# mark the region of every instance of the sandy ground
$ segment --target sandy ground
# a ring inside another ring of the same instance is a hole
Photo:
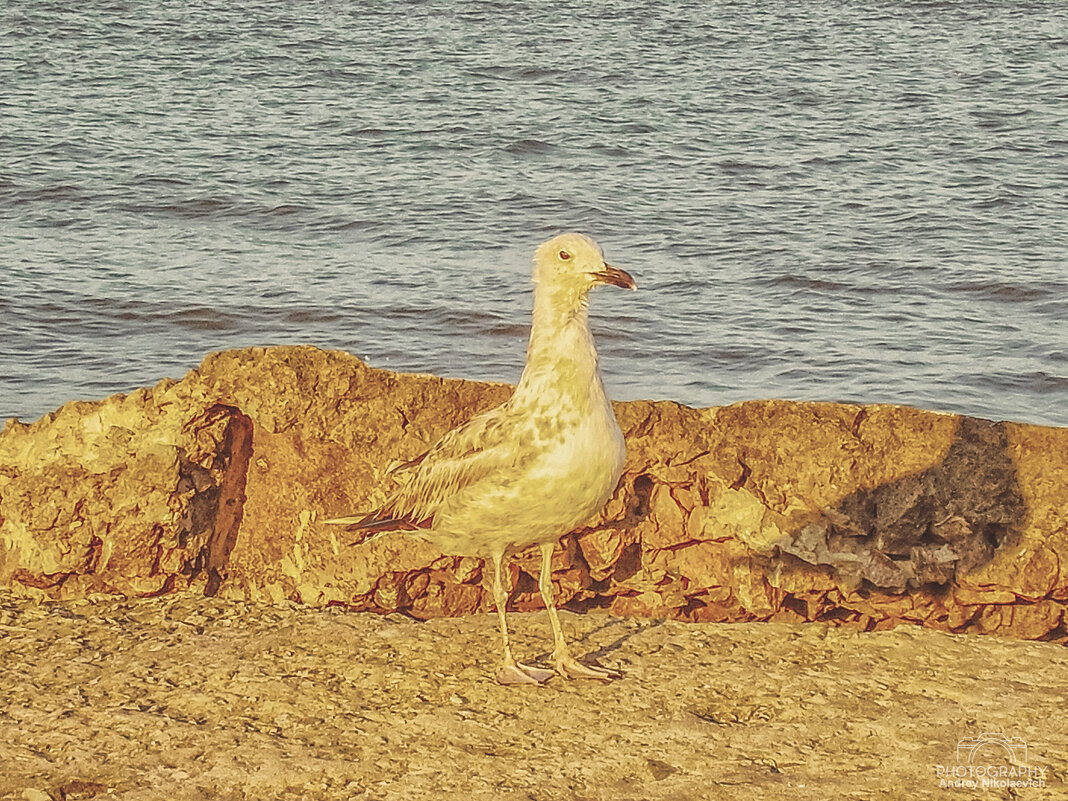
[[[626,677],[612,684],[552,680],[544,687],[504,688],[492,681],[499,654],[495,619],[488,615],[426,622],[291,605],[235,604],[188,594],[134,601],[104,599],[38,604],[0,592],[0,799],[13,799],[438,799],[462,794],[463,798],[597,801],[640,799],[1068,799],[1068,651],[1059,645],[944,634],[915,627],[871,634],[813,624],[694,624],[563,613],[577,653],[621,669]],[[520,657],[546,654],[550,633],[544,613],[511,615]],[[1014,748],[1015,766],[995,741],[959,755],[959,740],[996,732]],[[974,788],[940,788],[947,767],[980,784]],[[983,787],[981,774],[996,772],[1031,785]]]

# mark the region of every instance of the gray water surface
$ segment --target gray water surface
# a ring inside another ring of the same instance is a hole
[[[635,274],[641,291],[597,290],[591,311],[609,392],[618,399],[668,398],[699,407],[761,397],[902,403],[1002,419],[1068,425],[1068,6],[1060,2],[592,2],[295,3],[278,0],[59,3],[4,0],[0,21],[0,414],[34,418],[72,398],[94,398],[185,373],[210,350],[287,342],[346,349],[383,368],[514,382],[521,371],[529,311],[529,263],[535,245],[561,230],[578,229],[599,239],[609,260]]]

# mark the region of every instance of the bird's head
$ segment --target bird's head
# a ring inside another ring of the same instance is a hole
[[[576,233],[566,233],[557,236],[540,246],[535,253],[534,281],[540,285],[549,285],[582,296],[597,284],[609,284],[630,289],[636,289],[636,282],[627,272],[606,263],[601,248],[589,237]]]

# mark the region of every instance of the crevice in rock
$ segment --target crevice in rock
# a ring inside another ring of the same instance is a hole
[[[642,557],[641,543],[633,542],[625,546],[620,556],[616,562],[610,577],[614,582],[621,583],[631,578],[641,569]]]
[[[253,450],[253,424],[251,419],[232,406],[215,404],[189,423],[200,451],[185,454],[179,468],[181,479],[177,490],[191,494],[179,536],[179,547],[192,549],[181,571],[191,581],[203,572],[208,575],[204,595],[215,595],[225,577],[225,568],[236,541],[244,511],[246,479]]]
[[[752,470],[740,456],[736,460],[741,468],[741,474],[728,486],[733,490],[738,490],[744,487],[752,473]]]
[[[205,567],[209,576],[204,592],[208,596],[215,595],[224,579],[227,562],[236,542],[243,516],[247,475],[253,451],[253,422],[235,407],[223,407],[229,415],[218,456],[222,469],[222,473],[213,530],[205,548]]]
[[[634,500],[632,510],[633,517],[638,520],[644,519],[648,516],[650,508],[650,499],[654,484],[654,479],[648,474],[643,473],[634,477],[633,486],[633,494]]]
[[[861,426],[868,416],[867,410],[861,407],[856,414],[850,426],[850,431],[853,437],[861,441],[860,430]]]
[[[1068,628],[1063,620],[1059,623],[1053,629],[1038,638],[1041,641],[1063,642],[1068,636]]]
[[[614,601],[614,597],[610,595],[596,594],[580,598],[576,597],[563,604],[559,605],[559,608],[578,613],[585,613],[597,609],[608,609]]]

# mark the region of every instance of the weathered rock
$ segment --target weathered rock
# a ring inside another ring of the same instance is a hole
[[[614,612],[701,621],[819,620],[881,630],[905,621],[953,631],[996,632],[1024,638],[1066,641],[1068,525],[1068,429],[993,422],[902,407],[760,401],[698,411],[670,402],[638,401],[615,407],[629,444],[625,475],[599,520],[564,541],[553,566],[562,601],[574,610],[606,606]],[[344,605],[374,611],[403,610],[419,617],[466,614],[489,606],[479,561],[448,556],[399,534],[354,547],[342,530],[318,522],[327,517],[376,506],[392,486],[384,468],[393,460],[414,458],[450,428],[507,397],[510,387],[374,370],[350,355],[302,346],[214,353],[184,379],[95,403],[72,403],[30,425],[9,421],[0,437],[0,581],[23,593],[68,600],[94,591],[144,596],[192,587],[226,598]],[[536,553],[513,562],[514,602],[521,609],[539,608]]]

